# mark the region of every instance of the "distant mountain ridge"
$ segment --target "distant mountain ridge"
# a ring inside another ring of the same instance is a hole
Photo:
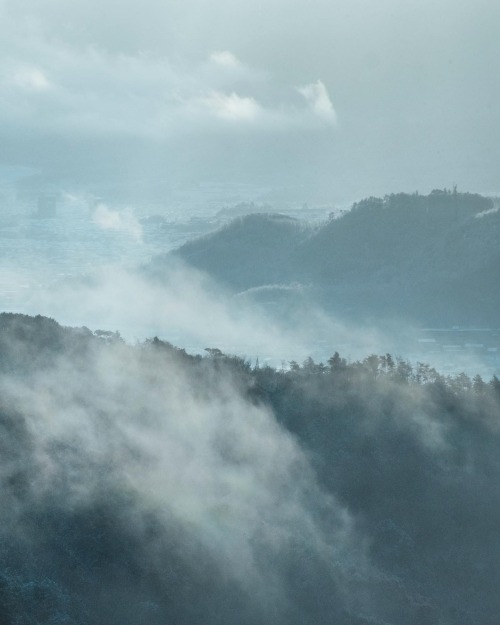
[[[268,285],[302,284],[308,287],[316,300],[333,312],[365,317],[385,315],[410,316],[425,323],[500,324],[500,212],[491,199],[475,194],[454,191],[434,190],[428,195],[398,193],[381,198],[369,198],[353,205],[351,210],[320,225],[312,225],[278,214],[256,214],[239,217],[218,231],[187,243],[173,253],[189,264],[207,272],[216,279],[238,292]]]

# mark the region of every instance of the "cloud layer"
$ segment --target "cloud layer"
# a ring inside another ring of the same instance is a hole
[[[107,176],[118,186],[119,178],[133,173],[151,180],[163,176],[173,180],[246,180],[258,185],[264,177],[276,184],[303,182],[316,190],[329,189],[329,194],[350,199],[404,189],[425,191],[457,182],[473,191],[493,191],[496,179],[492,164],[500,130],[496,101],[500,95],[493,41],[500,19],[498,8],[493,0],[455,4],[448,0],[412,4],[383,0],[375,5],[364,0],[306,3],[302,0],[291,9],[281,0],[263,3],[218,0],[210,5],[197,0],[188,7],[179,2],[162,3],[155,0],[102,3],[4,0],[0,6],[0,112],[3,165],[31,165],[59,180],[69,177],[76,183]]]

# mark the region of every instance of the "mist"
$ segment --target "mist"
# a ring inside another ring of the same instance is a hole
[[[201,359],[156,338],[131,347],[114,334],[93,334],[86,328],[64,328],[48,318],[0,315],[2,466],[0,477],[3,497],[1,543],[0,605],[5,622],[135,623],[177,622],[312,623],[333,618],[340,623],[390,623],[453,622],[458,611],[464,623],[493,622],[497,614],[495,556],[498,552],[495,448],[498,437],[498,386],[475,381],[472,389],[461,376],[449,381],[427,367],[413,371],[405,362],[375,356],[349,364],[337,354],[326,368],[311,360],[289,371],[250,366],[242,359],[213,351]],[[487,579],[474,577],[474,597],[462,592],[480,561],[487,571]]]
[[[301,362],[309,356],[325,361],[337,350],[354,360],[372,353],[390,352],[406,357],[415,339],[407,324],[401,320],[387,320],[387,324],[370,324],[335,316],[323,309],[306,287],[277,285],[235,293],[208,275],[172,257],[159,273],[156,265],[130,270],[113,264],[79,278],[64,279],[34,291],[23,308],[23,312],[48,316],[68,326],[85,326],[92,329],[119,332],[127,342],[132,343],[156,336],[194,354],[203,354],[206,348],[217,348],[227,354],[234,354],[253,362],[258,361],[274,366],[287,366],[290,360]]]
[[[499,612],[500,347],[498,274],[500,223],[497,154],[500,137],[498,51],[500,5],[492,1],[315,0],[191,1],[0,0],[0,603],[0,623],[16,625],[496,625]]]
[[[53,354],[54,343],[47,345],[49,357],[40,369],[22,358],[23,350],[30,347],[3,334],[3,350],[12,353],[23,375],[2,375],[2,427],[9,454],[2,466],[3,492],[10,502],[3,512],[3,539],[14,543],[5,556],[15,562],[15,549],[25,543],[36,559],[31,576],[48,575],[75,586],[77,598],[89,604],[81,613],[94,622],[155,622],[155,609],[164,614],[173,608],[193,623],[198,621],[197,613],[205,602],[220,610],[218,592],[231,593],[221,622],[232,621],[231,613],[241,602],[244,623],[274,617],[277,623],[293,612],[283,566],[293,566],[295,549],[322,563],[332,580],[361,573],[365,567],[348,511],[320,488],[306,455],[292,436],[279,426],[270,410],[247,400],[231,370],[217,376],[207,367],[196,380],[175,353],[145,346],[135,349],[123,343],[89,343],[84,352]],[[109,567],[124,555],[123,569],[107,570],[106,558],[97,566],[81,559],[82,539],[92,552],[94,541],[109,541]],[[198,593],[189,600],[200,603],[191,607],[175,594],[169,599],[169,584],[181,584],[176,592],[191,594],[183,580],[173,581],[181,574],[190,578]],[[43,613],[42,603],[27,604],[25,616]],[[65,534],[64,523],[74,523],[75,539]],[[212,590],[205,596],[203,575],[210,575]],[[113,524],[107,529],[98,526],[108,516]],[[126,598],[127,612],[122,612],[116,603]],[[65,555],[52,540],[60,541],[69,550]],[[158,606],[146,606],[159,591]],[[84,519],[89,513],[94,520],[87,529]],[[139,569],[143,578],[133,579],[133,570]],[[76,608],[69,604],[65,607],[71,615]],[[23,415],[16,423],[9,415]],[[39,531],[43,517],[46,530]],[[126,540],[126,548],[115,541]],[[22,562],[24,574],[30,574]]]

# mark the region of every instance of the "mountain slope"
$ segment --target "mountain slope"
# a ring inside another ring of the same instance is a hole
[[[251,215],[237,219],[218,232],[188,243],[174,253],[189,264],[206,271],[218,280],[239,291],[266,285],[299,283],[311,286],[320,302],[336,312],[369,316],[377,315],[412,316],[429,323],[496,323],[500,302],[500,289],[497,278],[500,256],[500,212],[495,209],[492,201],[479,195],[444,191],[434,191],[427,196],[399,194],[363,200],[342,216],[315,227],[278,215]]]
[[[237,218],[216,232],[184,244],[175,254],[191,265],[206,271],[222,282],[238,290],[280,282],[287,281],[293,277],[289,265],[291,252],[310,235],[311,229],[297,220],[280,214],[262,214],[258,213]]]

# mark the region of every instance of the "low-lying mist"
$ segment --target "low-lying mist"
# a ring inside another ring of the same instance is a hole
[[[56,283],[49,289],[41,289],[33,294],[24,312],[47,315],[65,324],[76,326],[84,325],[93,329],[118,330],[128,341],[141,340],[156,335],[194,353],[202,353],[205,347],[217,347],[223,351],[274,364],[294,359],[301,361],[311,355],[326,359],[338,348],[354,358],[374,352],[391,351],[396,348],[394,336],[377,328],[352,324],[327,314],[314,303],[305,287],[272,287],[274,299],[276,292],[283,292],[284,296],[279,306],[265,305],[265,288],[235,296],[204,273],[185,265],[180,261],[172,260],[159,276],[146,271],[136,271],[110,266],[81,279],[70,279]]]
[[[4,623],[137,624],[311,624],[333,622],[344,625],[494,624],[498,614],[498,516],[500,383],[462,376],[451,379],[424,365],[416,367],[387,355],[370,357],[350,363],[336,352],[325,365],[310,359],[287,370],[251,365],[243,359],[212,348],[205,357],[195,356],[156,338],[131,346],[115,333],[93,333],[86,328],[64,328],[50,318],[0,314],[0,487],[3,505],[0,514],[0,609]]]
[[[2,333],[3,373],[0,380],[2,401],[2,548],[5,567],[0,574],[0,597],[6,622],[157,623],[303,622],[289,584],[310,586],[309,574],[326,575],[323,582],[342,591],[344,576],[368,575],[347,509],[320,488],[306,454],[292,435],[277,423],[270,409],[245,397],[244,385],[234,370],[218,371],[196,359],[198,373],[193,375],[192,364],[183,353],[154,342],[133,348],[117,339],[97,339],[82,329],[66,336],[54,323],[38,317],[34,322],[7,318],[8,331]]]
[[[352,361],[373,353],[388,353],[415,361],[423,361],[452,373],[464,371],[471,375],[491,376],[495,369],[474,351],[450,354],[440,351],[424,352],[418,342],[418,321],[402,317],[371,319],[368,310],[364,320],[335,315],[321,306],[313,287],[295,284],[258,287],[235,294],[202,271],[189,267],[180,260],[172,258],[158,270],[154,265],[137,270],[110,265],[81,278],[70,278],[56,282],[50,286],[34,290],[20,312],[46,315],[68,325],[119,332],[128,341],[143,340],[154,335],[183,347],[190,353],[203,353],[205,348],[218,348],[227,353],[237,354],[250,360],[280,366],[293,360],[300,362],[309,357],[325,362],[337,350]]]

